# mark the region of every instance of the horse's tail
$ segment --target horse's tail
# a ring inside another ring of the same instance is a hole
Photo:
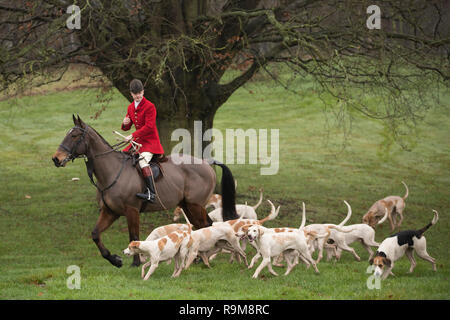
[[[221,192],[222,192],[222,215],[223,221],[238,219],[239,217],[236,212],[235,197],[236,196],[235,181],[231,172],[229,168],[224,164],[216,160],[213,160],[212,164],[220,166],[222,169]]]

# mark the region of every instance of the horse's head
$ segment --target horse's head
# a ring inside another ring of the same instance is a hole
[[[68,132],[55,153],[52,158],[53,161],[56,167],[64,167],[68,161],[73,160],[78,157],[86,154],[87,150],[87,134],[88,126],[81,120],[79,116],[76,118],[73,114],[73,121],[75,126]]]

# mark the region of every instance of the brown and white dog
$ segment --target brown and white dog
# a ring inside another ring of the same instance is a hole
[[[189,228],[188,232],[184,231],[175,231],[165,236],[155,240],[143,241],[132,241],[129,245],[123,252],[126,255],[130,256],[138,254],[141,254],[149,258],[149,262],[145,263],[142,267],[141,276],[144,280],[148,280],[158,266],[159,262],[175,259],[175,268],[172,277],[178,277],[180,274],[185,264],[185,260],[188,252],[193,243],[193,239],[191,237],[191,229]],[[150,264],[150,267],[147,274],[145,274],[145,270]]]
[[[223,225],[215,225],[192,231],[191,236],[193,240],[193,243],[189,250],[188,257],[187,257],[185,269],[187,269],[197,256],[199,254],[206,266],[210,267],[209,260],[210,256],[218,252],[223,248],[227,248],[240,255],[244,260],[246,265],[248,265],[245,252],[241,248],[239,244],[239,239],[234,234],[233,230],[230,227]],[[223,242],[225,240],[225,245]]]
[[[370,264],[375,266],[374,275],[382,279],[386,279],[390,274],[394,275],[391,270],[394,268],[394,263],[404,255],[406,254],[411,264],[409,272],[412,273],[416,265],[416,262],[414,258],[414,250],[419,257],[431,263],[432,265],[433,271],[436,271],[436,264],[435,259],[428,254],[426,248],[426,240],[423,234],[426,230],[438,221],[438,212],[433,209],[434,216],[431,222],[423,228],[419,230],[408,230],[399,232],[383,240],[378,249],[374,258],[369,261]]]
[[[185,231],[187,232],[191,227],[187,224],[168,224],[170,225],[166,225],[155,228],[145,240],[145,241],[149,241],[158,239],[171,233],[175,231]]]
[[[255,219],[247,219],[241,218],[233,220],[229,220],[225,222],[214,222],[212,226],[223,226],[232,229],[233,233],[237,235],[243,226],[247,224],[254,224],[263,225],[266,221],[272,220],[276,218],[280,209],[279,205],[275,210],[275,207],[271,201],[267,200],[271,207],[271,211],[269,215],[262,219],[257,220]],[[242,248],[245,252],[247,239],[245,237],[239,240],[242,240]],[[233,253],[230,259],[231,263],[235,254]],[[240,261],[240,255],[237,255],[237,260]]]
[[[373,228],[375,228],[379,219],[383,217],[385,213],[385,208],[389,209],[388,210],[388,217],[391,227],[392,232],[396,227],[400,227],[402,223],[403,219],[403,211],[405,207],[405,201],[409,194],[409,191],[407,186],[402,180],[402,184],[406,187],[406,192],[403,197],[397,196],[389,196],[377,201],[370,207],[368,211],[363,217],[362,222],[369,225]],[[400,219],[397,225],[396,217],[397,213],[400,217]]]

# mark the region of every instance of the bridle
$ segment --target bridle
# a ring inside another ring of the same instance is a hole
[[[61,162],[61,166],[62,165],[71,160],[73,161],[78,158],[84,158],[87,170],[87,173],[89,177],[91,182],[97,189],[100,193],[103,201],[107,208],[112,212],[114,212],[107,204],[104,198],[104,192],[114,186],[118,180],[126,164],[127,160],[132,159],[132,157],[124,154],[126,153],[121,152],[124,156],[122,162],[121,167],[118,173],[112,183],[103,189],[102,190],[94,180],[93,175],[94,171],[93,162],[94,159],[103,155],[116,151],[115,147],[121,147],[124,143],[126,144],[128,142],[122,142],[118,144],[113,146],[112,150],[95,155],[91,158],[86,155],[76,154],[76,150],[80,144],[84,142],[86,147],[86,152],[88,149],[87,143],[85,140],[87,131],[89,127],[83,128],[79,126],[75,126],[70,130],[78,129],[82,131],[82,135],[70,149],[62,143],[58,146],[70,154]]]
[[[82,135],[72,147],[70,150],[69,148],[62,143],[58,146],[67,152],[69,153],[67,157],[66,158],[62,160],[61,165],[63,165],[69,161],[71,160],[73,161],[77,158],[82,158],[87,156],[83,155],[76,154],[76,150],[80,144],[84,141],[86,145],[85,136],[86,138],[87,129],[78,126],[74,126],[70,131],[70,132],[74,130],[74,129],[78,129],[82,131]]]

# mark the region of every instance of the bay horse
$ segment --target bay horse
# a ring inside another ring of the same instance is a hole
[[[52,158],[56,167],[64,167],[66,163],[84,156],[91,180],[97,188],[97,199],[100,209],[100,215],[92,232],[92,237],[102,256],[113,265],[120,268],[122,264],[122,258],[110,252],[103,244],[100,237],[101,233],[111,226],[113,222],[121,216],[125,216],[127,220],[130,242],[139,240],[139,212],[145,212],[160,211],[180,206],[196,229],[213,225],[206,212],[205,205],[212,194],[216,183],[216,176],[211,164],[222,167],[222,179],[221,183],[222,193],[223,221],[239,218],[235,210],[235,190],[234,179],[230,170],[223,164],[214,160],[202,160],[186,155],[175,155],[167,156],[167,161],[158,163],[163,173],[161,177],[154,182],[157,195],[155,202],[151,203],[136,197],[136,193],[142,192],[145,187],[144,181],[133,163],[133,157],[126,153],[116,150],[94,129],[83,122],[80,117],[73,116],[73,121],[75,126],[68,131]],[[137,254],[133,259],[132,266],[137,266],[141,263]],[[95,184],[92,174],[97,179]]]

